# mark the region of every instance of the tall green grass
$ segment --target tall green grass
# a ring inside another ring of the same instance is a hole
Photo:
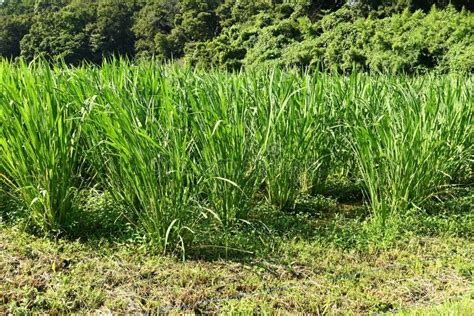
[[[73,211],[73,203],[74,197],[82,182],[81,169],[84,158],[80,144],[82,133],[82,124],[87,113],[79,111],[68,96],[66,79],[59,68],[50,68],[40,64],[29,66],[23,63],[14,67],[3,62],[0,66],[0,125],[0,178],[20,199],[25,209],[29,210],[29,218],[33,224],[43,231],[60,231],[70,220],[69,216]]]
[[[428,76],[420,80],[404,78],[395,78],[391,80],[381,80],[361,91],[356,92],[349,107],[351,120],[348,124],[352,133],[351,141],[362,179],[365,184],[371,207],[380,227],[386,227],[386,220],[404,216],[408,210],[423,207],[425,202],[442,194],[452,185],[458,183],[466,175],[461,172],[466,171],[467,163],[473,156],[473,117],[474,111],[471,93],[460,79],[434,78]],[[473,84],[468,78],[467,83]]]
[[[349,77],[274,69],[234,73],[215,71],[207,72],[172,66],[162,66],[147,62],[136,64],[123,61],[109,61],[100,67],[84,65],[76,68],[52,67],[41,61],[30,65],[0,62],[0,177],[9,192],[23,203],[27,219],[45,231],[63,230],[75,216],[75,193],[87,187],[109,192],[125,218],[141,233],[145,233],[160,248],[184,247],[203,229],[224,231],[238,221],[248,222],[256,204],[267,202],[280,209],[292,209],[302,196],[327,193],[327,178],[348,177],[361,180],[372,212],[373,224],[383,229],[390,220],[402,218],[410,208],[424,208],[425,202],[441,194],[445,189],[472,177],[473,145],[473,77],[447,76],[389,77],[355,74]]]

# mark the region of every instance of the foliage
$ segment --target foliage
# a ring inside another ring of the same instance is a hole
[[[29,31],[31,24],[31,15],[27,14],[22,14],[20,15],[12,15],[0,16],[2,20],[2,27],[0,30],[0,56],[8,58],[12,58],[20,55],[20,43],[19,39],[23,38]]]
[[[87,30],[87,26],[94,21],[94,16],[95,12],[90,10],[92,5],[81,2],[65,7],[58,11],[53,11],[49,9],[42,9],[37,11],[33,18],[33,23],[28,34],[24,36],[21,42],[21,55],[31,61],[34,57],[39,56],[51,59],[63,60],[68,63],[75,63],[83,59],[90,59],[89,38]]]
[[[473,15],[467,11],[457,12],[452,7],[444,10],[433,9],[427,14],[420,11],[412,13],[407,11],[384,18],[362,18],[346,7],[325,16],[314,24],[306,17],[292,15],[284,19],[264,13],[257,14],[252,21],[236,25],[223,30],[221,34],[209,42],[197,45],[196,49],[188,54],[187,59],[190,63],[198,66],[216,65],[229,69],[244,66],[256,66],[268,63],[284,66],[313,67],[317,65],[324,69],[347,73],[353,70],[394,73],[415,73],[435,69],[443,72],[456,71],[472,72],[474,68],[474,56],[472,48],[474,23]]]
[[[434,7],[441,8],[445,8],[450,5],[454,6],[459,10],[465,8],[472,11],[474,7],[472,0],[394,0],[355,0],[351,2],[355,8],[359,10],[365,15],[375,13],[384,15],[396,12],[400,12],[406,9],[413,11],[420,9],[426,12]]]
[[[131,29],[133,21],[132,17],[134,10],[133,3],[112,1],[100,1],[97,7],[96,18],[94,22],[87,26],[87,31],[90,35],[90,46],[92,53],[99,60],[105,57],[110,57],[116,55],[121,55],[129,57],[134,56],[134,45],[135,39]]]
[[[171,0],[167,1],[154,1],[146,4],[142,8],[136,15],[132,30],[136,36],[135,49],[138,58],[146,57],[148,58],[155,57],[158,59],[163,59],[173,55],[170,44],[167,40],[167,38],[173,29],[175,17],[178,11],[176,4],[176,1]]]
[[[473,70],[473,28],[472,2],[466,1],[425,1],[411,0],[389,1],[322,1],[294,0],[290,1],[242,0],[238,1],[220,0],[130,0],[117,2],[112,0],[65,1],[39,1],[34,4],[21,1],[4,1],[0,8],[0,14],[5,22],[0,34],[0,55],[9,58],[24,57],[29,60],[37,56],[64,60],[68,63],[77,64],[84,60],[98,63],[111,56],[125,56],[129,58],[184,59],[187,63],[200,67],[217,66],[226,69],[237,69],[265,64],[295,67],[314,67],[341,72],[349,72],[353,70],[415,73],[429,70],[469,72]]]

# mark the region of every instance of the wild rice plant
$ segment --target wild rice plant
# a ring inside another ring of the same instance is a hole
[[[256,119],[257,112],[243,80],[236,76],[226,76],[220,74],[212,76],[207,76],[204,81],[201,77],[196,77],[195,85],[190,86],[196,89],[188,90],[186,86],[182,91],[190,110],[191,132],[195,148],[194,155],[201,179],[200,186],[201,200],[201,206],[212,212],[226,227],[236,219],[246,219],[253,204],[261,182],[260,171],[259,145],[255,136],[257,132]]]
[[[353,95],[354,101],[350,103],[351,122],[349,122],[353,135],[352,142],[362,178],[365,184],[377,225],[385,228],[387,220],[404,216],[409,209],[422,207],[424,202],[442,192],[448,184],[455,182],[457,170],[461,167],[473,150],[473,109],[472,96],[467,84],[460,81],[452,81],[448,78],[443,79],[428,77],[420,79],[396,78],[391,80],[380,78],[380,82],[366,82],[367,90]],[[358,76],[353,80],[361,80]]]
[[[388,220],[404,216],[408,209],[422,207],[446,188],[471,178],[473,159],[473,78],[456,76],[388,77],[355,74],[351,76],[305,73],[278,69],[232,73],[213,71],[207,72],[146,62],[135,63],[113,60],[100,66],[54,67],[40,61],[29,65],[0,62],[0,179],[21,202],[33,224],[46,231],[60,231],[73,220],[75,193],[86,186],[107,192],[140,234],[145,232],[163,251],[178,244],[182,248],[203,228],[223,232],[237,221],[247,222],[256,203],[266,200],[279,209],[292,208],[302,194],[324,194],[328,177],[361,177],[376,222],[383,227]]]
[[[98,85],[94,102],[95,111],[91,117],[91,124],[88,130],[90,152],[89,159],[95,166],[103,185],[125,208],[126,216],[153,239],[164,251],[169,243],[177,243],[183,247],[191,230],[190,225],[193,213],[193,194],[194,167],[190,158],[191,140],[187,130],[188,126],[186,110],[173,102],[171,85],[159,68],[151,70],[141,69],[132,72],[132,66],[124,64],[121,68],[116,61],[102,65],[101,69],[94,72],[94,81]]]
[[[294,207],[296,200],[301,194],[318,192],[324,184],[328,175],[332,170],[332,152],[335,138],[332,130],[337,123],[337,117],[329,106],[324,102],[324,86],[320,76],[314,75],[276,71],[269,74],[270,78],[264,81],[267,88],[260,92],[255,91],[257,98],[258,120],[261,127],[260,137],[263,144],[264,152],[263,156],[266,198],[273,204],[281,209]]]
[[[82,182],[81,173],[83,158],[79,144],[82,136],[82,126],[86,112],[82,113],[70,100],[62,82],[64,78],[60,71],[68,71],[67,68],[50,68],[47,64],[39,63],[29,66],[23,63],[14,66],[4,62],[0,65],[0,180],[7,185],[19,199],[28,213],[28,217],[34,225],[46,232],[62,230],[69,221],[73,210],[73,199]]]

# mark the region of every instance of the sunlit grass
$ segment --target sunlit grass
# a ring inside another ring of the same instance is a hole
[[[203,228],[212,229],[219,235],[237,222],[248,222],[250,211],[262,200],[281,210],[291,210],[301,196],[327,193],[327,178],[361,179],[362,188],[372,211],[373,225],[382,232],[412,209],[422,209],[426,203],[458,185],[472,179],[473,149],[473,78],[466,76],[450,76],[390,77],[355,74],[350,77],[275,69],[234,73],[215,71],[206,72],[145,62],[136,64],[124,61],[109,61],[100,66],[51,67],[41,61],[31,65],[2,62],[0,68],[0,176],[9,193],[22,202],[28,220],[45,232],[65,230],[75,215],[75,194],[86,187],[108,192],[123,215],[139,234],[144,233],[161,249],[178,247],[184,249]]]

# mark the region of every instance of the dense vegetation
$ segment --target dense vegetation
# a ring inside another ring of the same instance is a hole
[[[0,0],[0,313],[174,313],[313,314],[322,315],[399,313],[403,314],[468,314],[474,307],[474,94],[474,2],[470,0],[49,0]]]
[[[474,144],[473,78],[469,75],[379,76],[354,74],[349,77],[297,71],[255,70],[232,74],[219,71],[204,72],[187,68],[165,67],[152,63],[105,62],[101,67],[85,66],[70,69],[65,65],[51,67],[44,63],[12,64],[5,61],[0,64],[0,178],[15,208],[10,214],[3,206],[4,216],[25,219],[29,226],[46,233],[82,233],[78,226],[81,222],[87,226],[124,223],[161,249],[186,247],[197,240],[205,240],[206,234],[223,235],[239,223],[250,223],[263,204],[280,211],[291,212],[299,202],[307,197],[328,196],[348,183],[353,190],[339,196],[358,203],[365,202],[371,207],[364,222],[376,237],[396,236],[401,223],[414,214],[436,211],[430,204],[437,199],[444,199],[461,187],[472,189]],[[90,201],[83,194],[92,190],[106,196],[93,202],[111,204],[93,211],[90,219],[82,214]]]
[[[62,59],[69,63],[78,64],[82,61],[99,63],[106,57],[117,55],[133,58],[184,59],[187,63],[203,67],[215,66],[230,69],[265,64],[319,68],[348,72],[354,69],[375,72],[423,72],[429,69],[435,69],[441,72],[458,71],[474,71],[474,31],[473,2],[469,0],[446,1],[442,0],[351,1],[269,0],[132,0],[124,1],[102,0],[23,1],[19,0],[3,0],[0,5],[0,17],[2,21],[0,32],[0,56],[8,58],[23,57],[31,61],[36,55],[54,60]]]

